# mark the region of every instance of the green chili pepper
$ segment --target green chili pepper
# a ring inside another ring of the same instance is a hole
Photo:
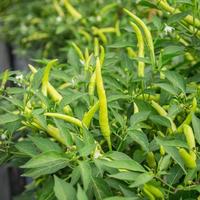
[[[90,79],[88,88],[88,92],[90,100],[90,104],[93,105],[94,99],[95,84],[96,82],[96,71],[94,71]]]
[[[45,68],[42,80],[42,92],[44,96],[47,96],[47,91],[49,76],[51,68],[57,61],[57,59],[53,59],[55,60],[50,61]]]
[[[183,127],[183,131],[186,138],[187,143],[190,150],[194,150],[196,145],[195,144],[195,140],[192,128],[188,125],[186,124],[184,124]]]
[[[60,17],[64,17],[65,14],[64,13],[61,7],[58,3],[57,0],[54,0],[53,3],[55,9]]]
[[[192,102],[192,107],[190,111],[190,112],[186,118],[178,128],[177,130],[180,134],[183,130],[183,126],[185,125],[189,125],[191,123],[192,119],[193,112],[194,114],[197,109],[197,101],[195,97],[194,98]]]
[[[63,0],[64,2],[64,4],[69,13],[77,20],[81,19],[82,17],[82,15],[73,7],[69,1],[70,0]]]
[[[136,22],[141,26],[145,34],[146,39],[148,47],[150,52],[150,56],[153,67],[155,68],[156,64],[154,50],[154,46],[152,36],[149,30],[146,25],[142,20],[132,13],[126,9],[123,10]]]
[[[191,168],[191,169],[196,168],[196,162],[193,156],[190,155],[184,148],[180,148],[179,151],[179,153],[181,157],[182,158],[184,163],[186,167]]]
[[[161,190],[154,186],[150,184],[145,184],[144,187],[145,188],[152,193],[155,197],[160,199],[164,199],[164,195],[162,191],[161,193]]]
[[[99,121],[102,134],[106,140],[108,144],[109,149],[110,149],[111,151],[112,147],[110,136],[111,134],[109,124],[108,115],[107,104],[107,100],[105,91],[103,83],[103,81],[101,73],[101,64],[99,58],[97,58],[96,65],[96,79],[97,91],[99,99]]]
[[[64,120],[65,121],[73,124],[81,128],[83,128],[83,123],[78,119],[67,115],[56,113],[44,113],[45,116],[53,117]]]
[[[131,25],[136,34],[136,35],[138,42],[138,57],[143,58],[144,58],[144,43],[142,33],[138,27],[135,23],[131,22]],[[144,77],[144,69],[145,63],[142,61],[138,61],[138,77]]]
[[[82,122],[86,125],[87,128],[89,128],[91,121],[94,115],[99,108],[99,101],[97,101],[89,110],[89,111],[84,114]]]
[[[46,130],[49,135],[59,142],[65,145],[66,144],[65,141],[60,132],[59,129],[50,124],[49,125],[48,123],[47,128]]]
[[[137,57],[137,55],[135,51],[130,47],[128,47],[126,48],[129,58],[133,58]]]
[[[142,189],[144,193],[148,198],[150,200],[155,200],[155,198],[153,194],[149,191],[150,190],[145,187],[142,188],[144,189]]]
[[[182,12],[179,9],[171,7],[167,2],[166,0],[156,0],[157,4],[162,8],[168,12],[170,12],[172,14],[177,14]],[[185,20],[188,24],[196,26],[198,28],[200,28],[200,20],[190,15],[188,15],[184,18],[184,22]]]
[[[3,76],[0,89],[3,90],[4,90],[5,86],[9,76],[8,74],[8,70],[5,70],[3,74]]]
[[[65,105],[67,106],[64,106],[63,110],[65,114],[72,116],[73,116],[73,113],[71,107],[69,105]]]
[[[171,129],[174,133],[176,130],[176,126],[172,119],[171,118],[166,115],[168,115],[166,111],[165,112],[164,108],[162,108],[159,104],[152,100],[151,103],[152,107],[162,116],[165,117],[170,121],[171,125]]]
[[[149,167],[154,168],[156,167],[156,162],[155,157],[153,153],[154,152],[148,152],[147,155],[147,163]]]
[[[83,62],[85,62],[84,56],[80,48],[73,42],[72,41],[72,45],[76,51],[79,56],[80,60]]]

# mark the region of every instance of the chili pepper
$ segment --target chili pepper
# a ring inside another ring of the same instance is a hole
[[[69,13],[76,19],[78,20],[82,18],[82,15],[73,7],[69,1],[70,0],[64,0],[64,4]]]
[[[105,34],[103,33],[105,32],[103,32],[99,29],[98,28],[93,26],[92,29],[94,35],[98,35],[104,44],[107,44],[107,38]]]
[[[62,99],[63,98],[57,91],[48,81],[48,78],[47,81],[47,89],[46,87],[47,91],[47,92],[53,100],[54,101],[59,103]],[[38,71],[31,65],[29,65],[29,67],[33,74],[34,74]]]
[[[134,106],[133,104],[134,108],[134,114],[138,113],[139,111],[139,109],[136,103],[134,101]]]
[[[4,90],[5,86],[9,76],[8,71],[9,70],[5,70],[3,74],[3,76],[0,89],[3,90]]]
[[[196,145],[195,144],[195,140],[192,128],[188,125],[186,124],[184,124],[183,127],[183,131],[186,138],[187,143],[190,150],[194,150]]]
[[[149,167],[154,168],[156,167],[156,162],[155,157],[153,153],[154,152],[148,152],[147,155],[147,163]]]
[[[106,140],[108,144],[109,149],[110,149],[111,151],[112,147],[110,136],[111,135],[110,130],[108,118],[107,101],[106,95],[104,87],[103,82],[101,71],[101,64],[99,59],[97,56],[96,65],[96,79],[97,91],[99,99],[99,121],[102,134]]]
[[[144,58],[144,43],[142,33],[138,27],[137,25],[132,22],[130,23],[134,31],[135,31],[138,42],[138,57]],[[138,77],[144,77],[144,69],[145,63],[141,61],[138,61]]]
[[[47,96],[47,91],[49,76],[50,70],[53,65],[57,62],[57,59],[55,59],[49,62],[48,63],[46,67],[45,68],[42,80],[42,92],[44,96]]]
[[[143,189],[142,189],[144,193],[148,198],[150,200],[155,200],[155,197],[154,196],[147,188],[143,187]]]
[[[99,32],[100,31],[104,33],[115,32],[116,31],[114,27],[107,27],[103,28],[99,28]]]
[[[92,39],[91,35],[87,32],[86,31],[81,29],[79,32],[79,33],[83,35],[88,42],[90,42]]]
[[[120,29],[120,23],[118,19],[115,24],[115,28],[116,36],[119,37],[120,37],[121,34]]]
[[[164,199],[164,195],[161,191],[161,190],[154,186],[150,184],[145,184],[144,187],[145,188],[152,193],[155,197],[160,199]]]
[[[83,126],[82,122],[78,119],[67,115],[56,113],[44,113],[45,116],[53,117],[64,120],[65,121],[73,124],[81,128],[83,128]]]
[[[165,154],[165,150],[163,146],[164,145],[160,145],[160,152],[161,156],[164,156]]]
[[[63,110],[65,114],[72,116],[73,116],[73,113],[71,107],[69,105],[65,105],[67,106],[64,106]]]
[[[94,98],[95,85],[96,81],[96,72],[94,71],[90,79],[89,85],[88,88],[88,92],[91,106],[92,104],[93,106]]]
[[[184,148],[180,148],[179,151],[179,153],[181,157],[182,158],[184,163],[186,167],[191,168],[191,169],[196,168],[196,162],[193,156],[190,155]]]
[[[49,94],[53,101],[58,102],[59,103],[62,99],[63,98],[52,85],[48,82],[47,89],[48,94]]]
[[[54,7],[56,11],[60,17],[64,17],[65,14],[64,13],[62,9],[57,1],[58,0],[54,0],[53,3]]]
[[[141,26],[144,32],[146,39],[148,47],[150,52],[150,56],[153,67],[155,68],[156,62],[155,60],[154,47],[152,36],[149,30],[146,25],[142,20],[132,13],[126,9],[123,10],[136,22]]]
[[[101,67],[103,65],[105,57],[105,50],[103,46],[101,44],[100,46],[100,59]]]
[[[54,139],[63,144],[66,145],[65,141],[60,132],[59,129],[50,124],[49,125],[48,123],[47,128],[46,130],[48,134],[54,138]]]
[[[183,130],[183,127],[185,124],[188,125],[191,123],[192,119],[193,112],[194,114],[197,109],[197,101],[195,97],[194,96],[192,103],[192,107],[190,111],[190,112],[186,118],[178,128],[177,130],[180,134]]]
[[[101,14],[99,15],[104,15],[110,11],[112,9],[118,5],[117,3],[111,3],[107,5],[102,8],[99,13]]]
[[[99,56],[99,41],[97,37],[95,37],[94,40],[94,56],[97,57]]]
[[[135,51],[130,47],[127,47],[126,49],[129,57],[132,58],[138,57],[137,56],[137,55]]]
[[[172,119],[166,115],[169,115],[167,113],[159,104],[152,100],[151,103],[152,107],[162,116],[167,118],[170,122],[171,126],[171,129],[174,133],[176,130],[176,126]]]
[[[84,123],[84,126],[85,124],[87,128],[89,128],[91,121],[94,115],[99,108],[99,101],[97,101],[89,110],[89,111],[84,114],[82,122]]]
[[[162,8],[168,12],[170,12],[172,14],[177,14],[182,12],[179,9],[171,7],[167,2],[166,0],[156,0],[157,4]],[[184,22],[185,20],[188,24],[193,25],[199,28],[200,28],[200,20],[190,15],[188,15],[184,18]]]
[[[80,60],[83,62],[85,62],[84,56],[80,48],[73,42],[72,41],[72,45],[76,51],[79,56]]]

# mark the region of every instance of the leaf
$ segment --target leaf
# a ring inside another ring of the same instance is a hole
[[[3,125],[7,123],[14,122],[20,119],[18,115],[14,115],[9,113],[5,113],[7,114],[0,115],[0,125]]]
[[[51,151],[43,153],[42,153],[34,157],[22,166],[20,167],[25,168],[36,168],[36,172],[40,173],[40,174],[44,172],[46,174],[54,173],[55,172],[67,166],[68,164],[68,160],[65,155],[65,153],[63,156],[63,154]],[[42,170],[46,168],[46,172]],[[32,172],[34,171],[33,169],[31,173],[35,174]]]
[[[140,111],[142,112],[135,113],[135,114],[131,116],[130,122],[131,126],[133,126],[140,122],[145,121],[146,121],[149,116],[150,112],[151,111]]]
[[[77,199],[78,200],[88,200],[88,198],[85,192],[78,183]]]
[[[165,151],[176,161],[185,173],[186,173],[186,171],[184,167],[184,164],[180,156],[176,147],[166,146],[165,143],[163,143],[160,139],[159,141],[156,137],[156,142],[157,140],[158,144],[164,146]]]
[[[54,188],[55,196],[56,196],[58,200],[75,200],[76,198],[76,192],[72,185],[61,179],[54,175],[54,182],[55,180]]]
[[[112,151],[107,153],[106,152],[106,156],[114,160],[121,160],[126,159],[131,160],[131,159],[127,154],[120,152],[116,151]]]
[[[168,128],[172,127],[171,126],[170,120],[165,117],[158,115],[151,115],[149,118],[152,122],[159,125],[164,126]]]
[[[104,200],[139,200],[139,198],[137,197],[123,197],[116,196],[112,197],[104,198]]]
[[[194,131],[195,138],[197,141],[199,145],[200,143],[200,119],[198,118],[193,114],[192,117],[192,124]]]
[[[124,171],[126,172],[120,172],[116,174],[112,174],[108,176],[110,177],[121,180],[135,181],[140,173],[136,172]]]
[[[129,42],[125,41],[120,41],[118,42],[117,42],[113,44],[106,46],[109,48],[118,48],[116,49],[120,48],[129,47],[134,47],[134,45]]]
[[[179,88],[184,94],[186,90],[186,83],[184,79],[181,75],[176,72],[172,71],[168,71],[164,73],[166,74],[165,75],[168,80],[174,85],[172,86]]]
[[[34,136],[35,137],[30,136],[29,137],[38,148],[39,149],[43,152],[53,151],[58,152],[60,152],[61,154],[62,150],[61,147],[56,143],[47,138],[45,138]]]
[[[149,144],[148,139],[146,135],[147,134],[145,134],[141,131],[135,130],[131,130],[133,131],[128,131],[128,134],[133,140],[134,141],[139,144],[140,144],[143,150],[145,151],[149,151]]]
[[[108,197],[112,196],[112,193],[108,184],[101,178],[94,177],[92,180],[94,192],[96,198],[94,199],[98,200],[102,200],[106,197]]]
[[[174,96],[178,95],[178,90],[170,84],[166,83],[156,83],[155,85],[159,86],[159,87],[172,95],[176,95]]]
[[[78,163],[80,164],[79,165],[81,173],[82,180],[85,192],[86,191],[87,191],[89,185],[91,180],[91,171],[90,164],[86,161],[82,161]]]
[[[139,175],[138,176],[135,182],[130,185],[131,186],[128,186],[132,188],[137,187],[146,183],[153,179],[153,177],[154,177],[152,173],[143,173]]]
[[[31,157],[35,156],[39,153],[37,149],[31,141],[24,140],[24,141],[17,142],[15,145],[16,148],[21,152],[25,154],[30,156]]]
[[[109,161],[101,160],[102,164],[104,164],[104,165],[112,168],[123,169],[131,170],[132,171],[145,172],[145,169],[137,162],[133,160],[117,160]]]

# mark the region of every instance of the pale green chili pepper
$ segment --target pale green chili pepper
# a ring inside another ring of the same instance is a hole
[[[53,117],[64,120],[65,121],[73,124],[81,128],[83,128],[83,123],[78,119],[71,116],[66,115],[57,113],[44,113],[44,115],[49,117]]]
[[[73,7],[69,1],[70,0],[63,0],[64,2],[64,4],[66,8],[71,15],[72,16],[77,20],[81,19],[82,17],[82,15]]]
[[[162,116],[167,118],[170,122],[171,126],[171,130],[174,132],[177,130],[176,127],[175,123],[173,121],[170,117],[166,116],[168,115],[166,111],[165,112],[164,108],[162,108],[159,104],[152,100],[151,103],[152,107]]]
[[[181,157],[182,158],[184,163],[186,167],[191,168],[191,169],[196,168],[196,163],[195,158],[188,153],[184,148],[180,148],[179,151],[179,153]]]
[[[111,134],[109,124],[108,115],[107,104],[107,100],[105,91],[103,83],[103,81],[101,73],[101,64],[99,59],[97,56],[96,65],[96,79],[97,91],[99,99],[99,121],[102,134],[106,140],[108,144],[109,149],[110,149],[111,151],[112,147],[110,136]]]
[[[3,76],[1,84],[1,90],[4,90],[5,86],[9,76],[8,74],[8,70],[5,70],[3,74]]]
[[[156,0],[156,3],[162,8],[168,12],[170,12],[172,14],[177,14],[182,12],[179,9],[171,7],[166,0]],[[200,20],[190,15],[188,15],[184,18],[184,22],[185,20],[188,24],[196,26],[198,28],[200,28]]]
[[[194,98],[192,102],[192,107],[190,111],[190,112],[186,118],[178,128],[177,130],[180,134],[183,130],[183,127],[185,124],[188,125],[191,123],[192,119],[192,114],[195,113],[196,109],[197,111],[197,101],[195,97]]]
[[[144,187],[148,190],[157,198],[164,200],[164,195],[162,191],[156,187],[150,184],[145,184]]]
[[[154,68],[156,67],[155,55],[154,50],[154,46],[152,37],[151,33],[144,22],[139,18],[135,15],[126,9],[124,7],[124,11],[136,22],[141,26],[144,32],[146,39],[148,47],[149,48],[151,61]]]
[[[132,22],[130,23],[134,31],[135,31],[138,42],[138,57],[144,58],[144,43],[142,33],[139,28],[135,23]],[[145,63],[141,61],[138,61],[138,77],[144,77],[144,69]]]
[[[97,101],[89,110],[89,111],[84,114],[82,121],[86,126],[88,128],[89,128],[91,121],[94,116],[94,115],[97,111],[99,108],[99,101]]]
[[[45,68],[42,80],[42,92],[44,96],[47,96],[47,90],[49,78],[50,71],[52,66],[57,62],[57,59],[55,59],[49,62],[48,63],[46,67]]]
[[[85,61],[84,56],[80,48],[73,42],[72,41],[72,45],[76,51],[79,56],[80,59],[83,63]]]
[[[190,150],[194,150],[196,146],[195,144],[195,140],[193,131],[191,127],[189,125],[185,124],[184,123],[183,130],[184,134],[186,138],[187,143]]]
[[[148,166],[152,168],[155,168],[156,166],[156,162],[155,157],[153,153],[154,152],[148,152],[147,155],[147,160],[146,158]]]

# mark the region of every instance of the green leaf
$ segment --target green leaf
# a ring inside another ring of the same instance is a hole
[[[78,185],[77,196],[77,200],[88,200],[88,198],[84,190],[83,190],[79,184]]]
[[[165,127],[170,128],[171,126],[170,120],[165,117],[158,115],[152,115],[148,118],[154,123]]]
[[[151,111],[140,111],[142,112],[135,113],[135,114],[131,116],[130,122],[131,126],[134,126],[138,123],[144,121],[146,121],[149,116],[150,112]]]
[[[153,179],[153,177],[154,177],[152,173],[143,173],[139,175],[138,176],[135,182],[130,185],[131,186],[128,186],[132,188],[137,187],[146,183]]]
[[[134,47],[134,45],[129,42],[125,41],[120,41],[118,42],[117,42],[113,44],[106,46],[109,48],[119,48],[130,47]]]
[[[29,137],[38,148],[39,149],[43,152],[53,151],[58,152],[60,152],[61,154],[62,150],[61,147],[59,145],[48,138],[44,138],[35,136],[34,137],[30,136]]]
[[[125,169],[133,171],[144,172],[145,172],[145,169],[137,162],[133,160],[115,160],[111,161],[101,160],[102,164],[104,164],[104,165],[112,168],[121,169]]]
[[[135,181],[140,173],[136,172],[124,171],[126,172],[120,172],[116,174],[112,174],[108,176],[110,177],[121,180],[134,181]]]
[[[165,83],[157,83],[154,85],[156,85],[165,91],[171,94],[172,95],[176,96],[177,94],[178,96],[178,92],[177,88],[173,87],[171,84]]]
[[[31,157],[36,156],[39,152],[38,150],[31,141],[24,140],[24,141],[17,142],[15,145],[16,148],[21,152],[25,154],[30,156]]]
[[[200,119],[198,118],[193,114],[192,117],[192,124],[194,131],[195,138],[199,145],[200,143]]]
[[[7,114],[0,115],[0,125],[3,125],[7,123],[14,122],[20,119],[18,115],[14,115],[9,113],[5,113]]]
[[[143,150],[145,151],[149,151],[149,144],[148,139],[146,135],[146,133],[145,135],[142,131],[136,130],[131,130],[133,131],[128,131],[128,134],[133,140],[134,141],[139,144],[140,144]]]
[[[78,163],[80,164],[79,165],[81,173],[82,180],[85,192],[86,191],[87,191],[89,185],[91,180],[91,171],[90,164],[86,161],[82,161]]]
[[[68,164],[68,160],[65,155],[61,154],[60,153],[51,151],[52,152],[48,152],[42,153],[34,157],[22,166],[20,167],[25,168],[36,168],[36,170],[31,170],[28,174],[42,174],[40,173],[48,174],[53,173],[67,166]],[[43,170],[46,168],[46,171]],[[26,176],[27,174],[27,173],[25,174]]]
[[[112,196],[112,193],[110,189],[108,184],[101,178],[94,177],[92,180],[94,192],[96,198],[94,199],[98,200],[102,200],[106,197],[108,197]]]
[[[168,71],[164,73],[166,74],[165,75],[168,80],[174,85],[172,86],[179,88],[184,94],[186,90],[186,83],[184,79],[181,75],[176,72],[172,71]]]
[[[75,200],[76,198],[76,192],[72,185],[61,179],[54,175],[54,182],[55,180],[54,188],[55,196],[56,196],[58,200]]]

